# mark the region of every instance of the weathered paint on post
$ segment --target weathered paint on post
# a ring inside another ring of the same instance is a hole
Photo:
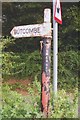
[[[51,44],[51,30],[49,35],[48,33],[43,39],[42,52],[42,75],[41,88],[42,92],[41,93],[41,109],[45,116],[48,117],[49,111],[49,107],[50,93],[50,62],[51,62],[50,58]],[[50,16],[51,12],[50,9],[45,9],[44,12],[44,22],[46,23],[50,23],[51,15]]]
[[[50,62],[51,62],[50,58],[51,44],[51,38],[46,38],[48,39],[44,38],[43,40],[42,53],[42,85],[41,83],[42,87],[42,107],[41,108],[43,113],[44,111],[45,116],[48,116],[49,111],[49,107],[50,93]]]

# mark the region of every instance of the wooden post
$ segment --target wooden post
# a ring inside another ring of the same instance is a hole
[[[43,42],[42,45],[43,43],[42,48],[42,74],[41,89],[41,109],[44,114],[45,117],[48,117],[49,111],[49,107],[50,93],[50,60],[51,62],[50,58],[51,44],[51,31],[50,29],[50,33],[46,35],[43,39]],[[50,23],[51,19],[51,13],[50,9],[45,9],[44,12],[44,25],[46,23]]]

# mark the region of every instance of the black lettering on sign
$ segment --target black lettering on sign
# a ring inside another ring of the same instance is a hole
[[[20,29],[16,30],[16,34],[19,34],[19,30]]]
[[[37,28],[34,28],[34,33],[37,33]]]
[[[29,34],[36,33],[34,34],[39,33],[40,33],[40,27],[36,27],[32,28],[20,28],[16,29],[18,30],[14,29],[14,34]]]
[[[32,33],[33,31],[34,30],[29,28],[28,31],[28,33]]]
[[[21,28],[20,30],[19,28],[17,34],[22,34],[23,29]]]
[[[38,33],[40,33],[40,27],[36,28],[38,29]]]
[[[25,30],[27,29],[23,29],[23,34],[27,33],[26,32]]]
[[[26,29],[26,34],[28,34],[28,29]]]
[[[17,30],[15,28],[14,30],[14,34],[17,34]]]
[[[40,27],[36,27],[38,28],[34,28],[30,29],[29,27],[28,32],[29,33],[40,33]]]

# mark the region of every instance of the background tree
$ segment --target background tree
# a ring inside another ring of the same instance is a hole
[[[79,11],[80,9],[78,5],[78,3],[63,3],[62,6],[62,12],[63,10],[62,14],[63,12],[62,19],[63,17],[63,22],[62,27],[60,24],[59,28],[60,30],[59,31],[60,35],[59,33],[60,37],[59,42],[59,49],[60,51],[75,50],[77,51],[79,46],[78,41],[79,43],[78,39],[79,41],[79,36],[78,35],[80,31],[79,27],[80,28],[79,22],[80,22],[79,16],[80,18],[79,13]]]
[[[64,73],[66,74],[66,70],[67,71],[67,75],[65,76],[69,76],[70,78],[70,75],[69,75],[72,68],[72,71],[71,76],[78,71],[77,66],[78,62],[77,64],[76,62],[78,59],[78,53],[75,51],[77,51],[79,46],[78,41],[78,34],[80,30],[79,29],[80,25],[78,24],[80,20],[78,15],[80,8],[78,7],[78,3],[64,3],[66,2],[62,3],[62,17],[63,21],[62,25],[59,25],[59,38],[58,42],[59,42],[58,46],[59,50],[59,74],[60,78],[62,77]],[[40,24],[43,23],[43,19],[44,15],[43,13],[45,8],[51,8],[51,12],[53,13],[52,4],[53,3],[38,3],[32,2],[34,3],[24,2],[10,2],[12,3],[6,2],[7,3],[3,3],[2,9],[3,8],[2,12],[3,16],[3,34],[6,39],[3,39],[3,41],[8,41],[12,39],[7,39],[6,35],[7,36],[10,36],[10,32],[13,27],[19,25],[38,24],[36,23]],[[37,60],[39,56],[39,50],[35,59],[34,55],[40,48],[40,40],[43,38],[39,37],[34,37],[36,38],[27,38],[15,39],[14,42],[8,42],[3,49],[4,52],[14,52],[10,54],[9,58],[6,58],[9,60],[11,57],[16,58],[15,61],[18,61],[17,59],[20,57],[15,57],[13,56],[17,56],[16,53],[20,56],[22,63],[23,66],[23,62],[24,60],[24,65],[27,58],[27,56],[31,56],[29,61],[28,62],[33,59],[33,63],[37,62],[36,61],[40,63],[41,59]],[[28,68],[27,64],[29,64],[30,63],[26,63],[26,65],[27,66],[25,71],[28,70],[27,72],[28,74],[28,71],[33,71],[29,69],[31,67],[29,66]],[[73,72],[73,67],[70,67],[72,66],[76,66],[76,71],[74,70]],[[74,60],[74,55],[75,57],[75,63],[73,60],[72,62],[72,57]],[[53,14],[52,15],[51,13],[52,17],[51,21],[53,21]],[[35,68],[33,64],[34,72],[36,68]],[[39,67],[39,70],[41,70],[41,67]],[[52,50],[53,48],[53,43],[52,44]],[[68,52],[68,51],[73,51],[69,53]],[[11,61],[8,63],[12,62],[12,58]],[[14,64],[13,62],[13,66],[14,68]],[[70,64],[71,66],[67,66]],[[69,62],[70,60],[71,62],[71,63]],[[33,53],[34,52],[35,50],[35,53]],[[28,53],[25,52],[30,52]],[[18,64],[17,62],[15,63]],[[53,40],[51,41],[53,42]],[[7,66],[6,68],[8,68]],[[67,79],[69,79],[68,77]],[[53,28],[53,25],[52,26]],[[32,51],[32,54],[31,53]],[[64,53],[65,52],[67,53]],[[22,55],[23,54],[25,55]],[[32,75],[32,72],[31,73]],[[76,75],[77,77],[77,74]]]
[[[27,3],[21,2],[10,2],[12,3],[6,2],[7,3],[3,3],[3,8],[2,12],[3,16],[3,36],[10,35],[10,32],[13,27],[19,25],[35,24],[39,23],[37,24],[43,23],[43,19],[44,15],[43,12],[45,8],[51,8],[52,14],[53,12],[52,7],[52,3],[38,3],[32,2],[34,3],[25,2]],[[60,51],[73,50],[78,50],[78,34],[80,30],[79,29],[79,21],[80,21],[79,17],[79,13],[80,7],[79,9],[78,3],[64,3],[66,2],[62,3],[62,14],[63,24],[61,25],[59,25],[59,49]],[[34,41],[33,38],[27,38],[26,37],[27,41],[25,40],[23,41],[24,38],[18,40],[16,44],[18,45],[20,41],[21,46],[19,46],[22,51],[24,45],[24,50],[28,48],[29,49],[30,47],[30,51],[33,47],[31,46],[35,44],[36,47],[35,48],[38,49],[39,47],[39,43],[40,37],[35,39],[35,43]],[[14,50],[18,51],[20,49],[18,48]],[[24,44],[21,44],[21,40],[22,41],[22,43]],[[52,19],[53,21],[53,17],[52,15]],[[28,40],[28,39],[29,39],[29,43]],[[26,42],[27,42],[27,44],[25,43]]]

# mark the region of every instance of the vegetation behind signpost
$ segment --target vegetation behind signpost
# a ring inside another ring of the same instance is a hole
[[[39,118],[43,117],[42,113],[40,111],[40,96],[41,88],[40,84],[41,82],[41,78],[42,58],[40,48],[40,42],[41,38],[30,38],[14,39],[10,36],[10,32],[13,27],[19,25],[25,25],[38,23],[39,24],[43,22],[43,12],[44,8],[48,8],[48,7],[52,9],[52,3],[17,3],[19,2],[12,3],[6,2],[8,3],[3,3],[3,8],[2,12],[3,16],[3,37],[1,41],[0,42],[0,48],[2,48],[2,53],[0,53],[0,54],[2,58],[2,65],[3,87],[3,98],[4,102],[3,103],[2,116],[7,118],[11,117],[16,118],[23,118],[23,117],[27,118],[32,117]],[[64,117],[69,118],[67,117],[75,118],[77,117],[78,93],[78,81],[79,63],[80,63],[78,54],[79,52],[78,50],[79,46],[78,41],[79,24],[78,25],[80,18],[79,20],[78,12],[80,8],[78,7],[77,3],[62,3],[62,10],[63,24],[59,26],[59,44],[58,49],[59,47],[58,60],[58,95],[57,102],[52,95],[52,73],[51,76],[51,90],[50,109],[51,107],[50,116],[48,117],[55,118],[62,118]],[[32,82],[26,87],[20,84],[16,84],[12,85],[6,83],[4,83],[10,79],[25,80],[31,80]],[[23,96],[16,92],[16,88],[20,89],[24,88],[25,91],[28,92],[28,96]],[[53,100],[54,102],[54,110],[51,109],[53,109],[52,104]],[[51,64],[51,72],[53,67],[52,66],[52,61]],[[52,50],[51,53],[51,58],[53,57],[52,54]],[[37,95],[34,94],[36,93]]]

